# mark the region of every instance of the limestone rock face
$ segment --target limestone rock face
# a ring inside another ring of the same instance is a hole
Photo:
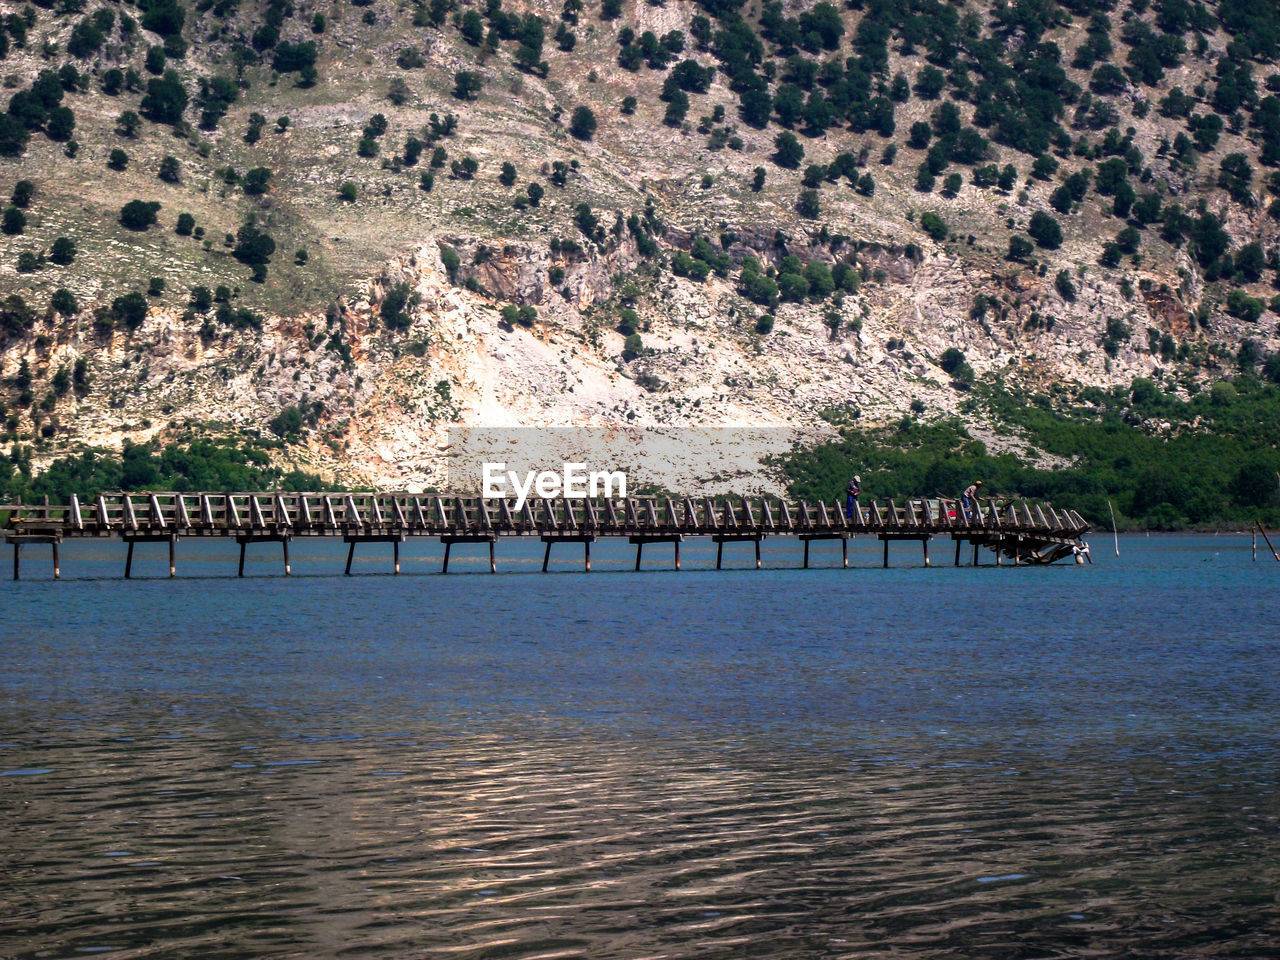
[[[449,483],[452,438],[465,428],[629,428],[643,444],[644,430],[767,429],[755,463],[726,468],[723,448],[699,465],[672,457],[667,472],[647,465],[643,480],[690,489],[778,489],[759,461],[796,443],[831,436],[826,411],[852,412],[866,424],[896,421],[919,399],[929,415],[953,415],[965,396],[935,364],[948,347],[961,348],[979,376],[992,372],[1042,389],[1064,380],[1122,386],[1159,368],[1159,356],[1147,350],[1147,327],[1182,337],[1191,331],[1189,312],[1173,293],[1154,287],[1129,302],[1081,278],[1074,303],[1058,302],[1050,284],[1030,271],[1013,271],[998,278],[973,276],[961,263],[934,249],[909,255],[876,245],[851,257],[870,276],[885,275],[821,314],[806,304],[780,304],[768,336],[754,329],[761,309],[742,300],[733,281],[713,276],[701,284],[664,273],[646,276],[637,302],[644,348],[638,357],[624,358],[613,278],[636,268],[637,255],[631,242],[555,255],[529,241],[484,242],[453,234],[428,241],[389,261],[352,296],[333,302],[324,313],[266,317],[260,330],[209,339],[190,316],[156,308],[135,333],[98,337],[89,323],[76,325],[45,344],[5,352],[6,375],[25,359],[38,378],[81,355],[94,355],[94,388],[74,408],[75,437],[79,443],[116,448],[126,440],[177,439],[197,425],[221,424],[230,429],[261,427],[290,404],[317,409],[315,425],[302,442],[280,451],[282,460],[348,484],[417,489]],[[1127,316],[1134,333],[1110,356],[1098,345],[1098,315]],[[382,305],[393,290],[406,287],[408,327],[394,330],[382,318]],[[538,318],[529,325],[503,323],[500,309],[510,303],[535,305]],[[970,427],[996,449],[1019,446],[973,422]],[[448,247],[462,263],[451,280],[440,255]],[[971,309],[979,293],[990,299],[984,316]],[[1056,322],[1032,322],[1050,304]],[[555,266],[564,271],[558,286],[548,279]]]

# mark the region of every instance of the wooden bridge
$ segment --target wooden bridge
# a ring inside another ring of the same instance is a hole
[[[717,570],[727,543],[754,543],[756,569],[761,568],[760,543],[768,536],[792,536],[804,544],[803,564],[807,569],[812,541],[840,541],[844,567],[848,566],[848,538],[865,534],[883,540],[883,566],[888,567],[891,541],[919,541],[928,566],[931,538],[949,536],[955,542],[955,566],[961,563],[961,544],[971,544],[976,566],[980,547],[993,551],[996,563],[1049,563],[1073,553],[1079,563],[1087,523],[1078,513],[1031,501],[980,500],[969,509],[960,501],[945,499],[874,500],[860,506],[859,516],[847,517],[841,502],[788,502],[773,498],[703,498],[531,499],[517,509],[516,500],[398,493],[107,493],[83,503],[74,495],[66,505],[16,503],[0,507],[0,520],[14,549],[14,579],[19,579],[21,547],[34,544],[51,544],[55,578],[60,577],[58,545],[68,538],[114,537],[126,543],[125,578],[131,575],[135,543],[168,542],[170,577],[176,574],[176,545],[182,537],[233,537],[240,547],[239,575],[243,577],[246,546],[265,542],[282,544],[285,575],[290,573],[289,542],[300,537],[341,537],[349,546],[345,573],[350,573],[357,543],[391,543],[394,571],[400,573],[399,546],[409,537],[435,537],[445,546],[442,571],[446,573],[454,544],[488,544],[490,571],[496,572],[496,543],[503,537],[539,537],[546,545],[542,570],[546,571],[554,543],[583,544],[585,570],[590,570],[590,545],[601,537],[625,537],[636,546],[635,570],[640,570],[644,545],[673,543],[675,569],[680,570],[680,543],[687,537],[708,537],[717,544]]]

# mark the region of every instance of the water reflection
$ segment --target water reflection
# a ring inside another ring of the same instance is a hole
[[[1261,955],[1278,932],[1275,787],[1228,761],[1182,767],[1150,758],[1119,766],[1059,765],[972,756],[896,758],[859,756],[855,742],[786,752],[768,743],[601,740],[586,733],[550,738],[515,729],[464,738],[354,732],[344,737],[281,737],[268,719],[237,712],[221,729],[173,722],[168,708],[119,737],[80,731],[4,751],[42,757],[43,766],[5,773],[5,956],[65,956],[94,947],[115,947],[131,955],[487,956],[546,957],[909,955],[1073,955],[1080,949],[1131,955]]]
[[[1280,806],[1276,800],[1276,643],[1255,570],[1207,571],[1192,544],[1170,562],[1088,571],[909,571],[873,578],[837,571],[599,577],[585,593],[583,578],[498,577],[226,582],[21,584],[6,593],[7,623],[0,631],[0,957],[65,957],[103,952],[132,957],[810,958],[815,957],[1264,957],[1280,942]],[[975,595],[1001,598],[998,618]]]

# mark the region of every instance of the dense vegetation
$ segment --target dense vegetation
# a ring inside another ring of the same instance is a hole
[[[997,497],[1031,496],[1075,509],[1098,527],[1109,524],[1108,501],[1112,503],[1120,529],[1247,528],[1256,517],[1272,527],[1280,525],[1280,453],[1276,446],[1275,424],[1280,423],[1280,385],[1252,376],[1240,376],[1232,382],[1223,381],[1185,401],[1164,394],[1152,380],[1137,379],[1128,391],[1087,389],[1073,396],[1024,395],[1001,388],[978,388],[970,409],[983,406],[1046,458],[1064,463],[1050,468],[1032,466],[1013,454],[994,455],[967,431],[961,419],[929,423],[907,416],[895,426],[871,431],[845,426],[842,441],[792,455],[784,465],[795,496],[830,500],[840,497],[849,477],[859,472],[867,497],[953,497],[976,479],[984,479],[988,494]],[[1280,379],[1280,363],[1271,373]]]
[[[300,490],[331,489],[316,476],[297,471],[286,471],[273,466],[269,452],[254,444],[225,441],[196,440],[186,443],[174,443],[158,449],[142,444],[126,444],[121,453],[89,449],[79,455],[55,460],[47,469],[33,476],[28,450],[15,447],[8,457],[0,459],[0,502],[19,497],[29,503],[47,495],[52,503],[65,504],[72,493],[87,502],[102,491],[165,490],[181,491]]]

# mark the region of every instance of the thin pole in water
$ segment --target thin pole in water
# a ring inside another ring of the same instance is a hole
[[[1113,529],[1113,535],[1115,546],[1115,554],[1119,558],[1118,535],[1112,505],[1110,500],[1107,500]]]

